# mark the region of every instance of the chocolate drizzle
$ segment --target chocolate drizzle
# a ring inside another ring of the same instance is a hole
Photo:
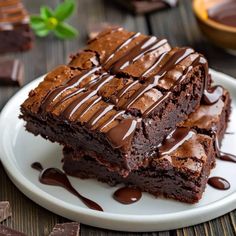
[[[208,17],[214,21],[218,22],[222,24],[234,27],[236,27],[236,1],[234,0],[227,0],[229,1],[224,1],[215,5],[208,10]]]
[[[141,190],[137,188],[127,187],[123,187],[115,191],[114,195],[113,193],[113,198],[119,202],[123,204],[131,204],[136,202],[140,200],[142,196],[142,194]]]
[[[31,167],[41,172],[39,178],[40,182],[47,185],[59,186],[64,188],[71,193],[77,197],[87,206],[91,209],[100,211],[104,211],[103,210],[98,204],[91,200],[81,195],[71,184],[66,174],[60,170],[56,168],[49,168],[43,169],[42,165],[40,163],[36,162],[32,164]]]
[[[184,143],[186,141],[190,139],[195,133],[195,132],[190,130],[189,128],[185,128],[179,127],[180,128],[176,128],[171,134],[167,136],[160,146],[158,147],[159,153],[160,156],[167,155],[171,153]]]
[[[220,86],[215,86],[211,88],[210,88],[207,90],[205,90],[202,98],[202,103],[208,105],[212,105],[214,104],[222,97],[224,89]]]
[[[60,112],[60,116],[64,119],[84,123],[92,130],[97,129],[105,133],[108,140],[113,146],[117,148],[124,147],[132,138],[139,121],[139,115],[135,116],[129,115],[127,109],[131,108],[146,92],[163,84],[169,88],[164,91],[162,96],[145,110],[142,115],[144,117],[148,116],[159,104],[166,101],[171,97],[173,89],[186,78],[189,72],[195,66],[202,66],[205,71],[205,76],[207,81],[208,69],[207,62],[201,55],[197,54],[191,48],[174,48],[170,50],[165,39],[160,40],[155,37],[147,37],[141,40],[139,38],[141,33],[135,33],[122,42],[104,61],[102,65],[93,67],[70,79],[65,83],[49,92],[41,104],[42,118],[45,118],[47,112],[52,112],[62,105],[63,109]],[[147,68],[141,75],[140,80],[132,78],[130,83],[125,84],[123,88],[114,95],[112,99],[105,98],[100,91],[105,85],[110,83],[116,76],[123,73],[122,70],[139,60],[147,54],[158,51],[159,55],[154,63]],[[172,79],[167,75],[169,71],[175,69],[187,57],[190,61],[190,66],[184,69],[178,69],[177,74],[172,76]],[[125,55],[116,59],[117,53],[124,48],[129,46],[133,40],[137,40],[136,44],[126,51]],[[85,115],[97,105],[98,102],[102,104],[92,117],[84,119]],[[112,122],[116,122],[115,126],[113,125],[109,128]],[[103,105],[104,98],[108,105]],[[125,116],[129,119],[125,121]],[[127,93],[129,96],[125,97]]]
[[[228,190],[230,187],[230,183],[225,179],[221,177],[212,177],[208,179],[208,184],[213,187],[220,190]]]
[[[221,151],[220,148],[220,147],[217,135],[216,136],[216,132],[213,131],[213,135],[215,143],[215,147],[216,153],[217,158],[224,161],[227,161],[236,163],[236,155],[235,155]]]

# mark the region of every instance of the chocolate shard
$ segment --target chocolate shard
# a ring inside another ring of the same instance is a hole
[[[0,62],[0,85],[7,86],[21,86],[24,74],[24,67],[20,60],[15,59],[17,60],[9,60]]]
[[[27,235],[23,233],[15,230],[3,225],[0,225],[0,235],[3,236],[25,236]]]
[[[1,201],[0,204],[0,222],[1,222],[5,220],[12,215],[11,206],[10,208],[10,203],[7,201]]]
[[[56,224],[49,236],[79,236],[80,228],[80,224],[77,222],[72,222],[68,223]]]

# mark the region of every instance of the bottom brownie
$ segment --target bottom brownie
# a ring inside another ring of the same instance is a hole
[[[115,185],[121,183],[138,187],[142,190],[150,193],[156,196],[162,195],[166,197],[189,203],[195,203],[199,201],[205,188],[208,177],[211,169],[214,165],[216,152],[215,147],[215,139],[217,138],[220,144],[226,129],[230,112],[230,98],[228,92],[224,90],[222,96],[215,104],[209,105],[201,105],[195,112],[190,115],[188,120],[183,123],[176,129],[177,135],[170,135],[169,140],[174,137],[178,137],[179,140],[175,139],[174,145],[169,145],[166,141],[159,147],[159,151],[163,154],[146,163],[138,170],[131,172],[127,178],[121,177],[118,173],[109,171],[105,166],[99,163],[88,155],[85,151],[81,150],[75,152],[72,148],[65,147],[63,151],[64,155],[64,162],[63,169],[67,174],[81,178],[95,178],[100,181],[105,182],[111,185]],[[189,135],[185,135],[179,139],[179,134],[184,133],[180,130],[187,131]]]
[[[162,195],[166,197],[175,199],[183,202],[192,203],[198,202],[201,197],[206,185],[207,180],[213,163],[214,163],[215,157],[214,149],[212,140],[209,136],[197,134],[194,133],[190,139],[186,141],[174,151],[169,154],[152,160],[147,167],[143,167],[136,171],[130,173],[128,177],[124,178],[115,172],[111,172],[103,166],[99,164],[91,157],[84,155],[83,151],[74,153],[73,149],[64,147],[64,164],[63,169],[67,174],[81,178],[95,178],[100,181],[105,182],[111,185],[115,185],[119,183],[123,183],[126,185],[139,187],[143,191],[148,192],[156,196]]]

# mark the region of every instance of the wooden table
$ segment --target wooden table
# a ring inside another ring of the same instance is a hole
[[[222,50],[211,45],[204,39],[198,28],[191,9],[191,0],[182,0],[177,8],[162,11],[143,16],[134,16],[113,4],[111,0],[79,0],[77,12],[71,19],[71,23],[78,28],[80,33],[78,38],[72,41],[61,41],[51,37],[44,39],[36,39],[35,46],[30,52],[19,54],[1,56],[1,58],[20,58],[25,64],[26,73],[25,80],[25,84],[29,82],[60,64],[68,61],[69,55],[85,45],[86,37],[86,25],[95,22],[101,22],[106,21],[124,26],[128,29],[167,38],[172,45],[189,45],[201,52],[209,59],[210,66],[215,69],[236,77],[236,57],[229,55]],[[37,205],[22,194],[10,181],[0,163],[0,200],[9,200],[13,208],[13,217],[3,223],[32,236],[39,236],[48,235],[55,223],[67,221],[67,220],[48,211]],[[225,235],[230,236],[236,235],[236,211],[233,212],[214,220],[195,226],[172,231],[140,234],[109,231],[90,227],[85,225],[81,225],[81,235],[150,235],[171,236],[178,235],[191,236],[189,235],[207,236],[214,235],[221,236]],[[48,1],[46,0],[25,0],[26,6],[31,13],[37,13],[40,6],[44,4],[56,6],[59,0]],[[2,108],[7,101],[18,89],[9,87],[10,88],[0,88],[0,108]]]

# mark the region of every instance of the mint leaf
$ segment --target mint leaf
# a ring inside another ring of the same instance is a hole
[[[31,16],[30,18],[30,22],[33,29],[38,30],[36,29],[41,29],[45,27],[45,23],[44,18],[43,20],[41,16]]]
[[[45,29],[40,29],[35,31],[36,35],[40,37],[44,37],[48,35],[50,31],[48,29],[44,28]]]
[[[47,6],[42,6],[40,9],[40,16],[45,20],[49,18],[49,17],[53,17],[53,13],[52,9]]]
[[[58,5],[54,12],[54,17],[56,17],[59,21],[63,21],[69,17],[70,16],[71,16],[75,8],[75,1],[73,0],[66,0],[66,1]]]
[[[61,39],[70,39],[76,36],[77,36],[78,32],[75,28],[71,26],[66,23],[61,23],[63,22],[59,23],[55,30],[54,31],[55,35]]]

